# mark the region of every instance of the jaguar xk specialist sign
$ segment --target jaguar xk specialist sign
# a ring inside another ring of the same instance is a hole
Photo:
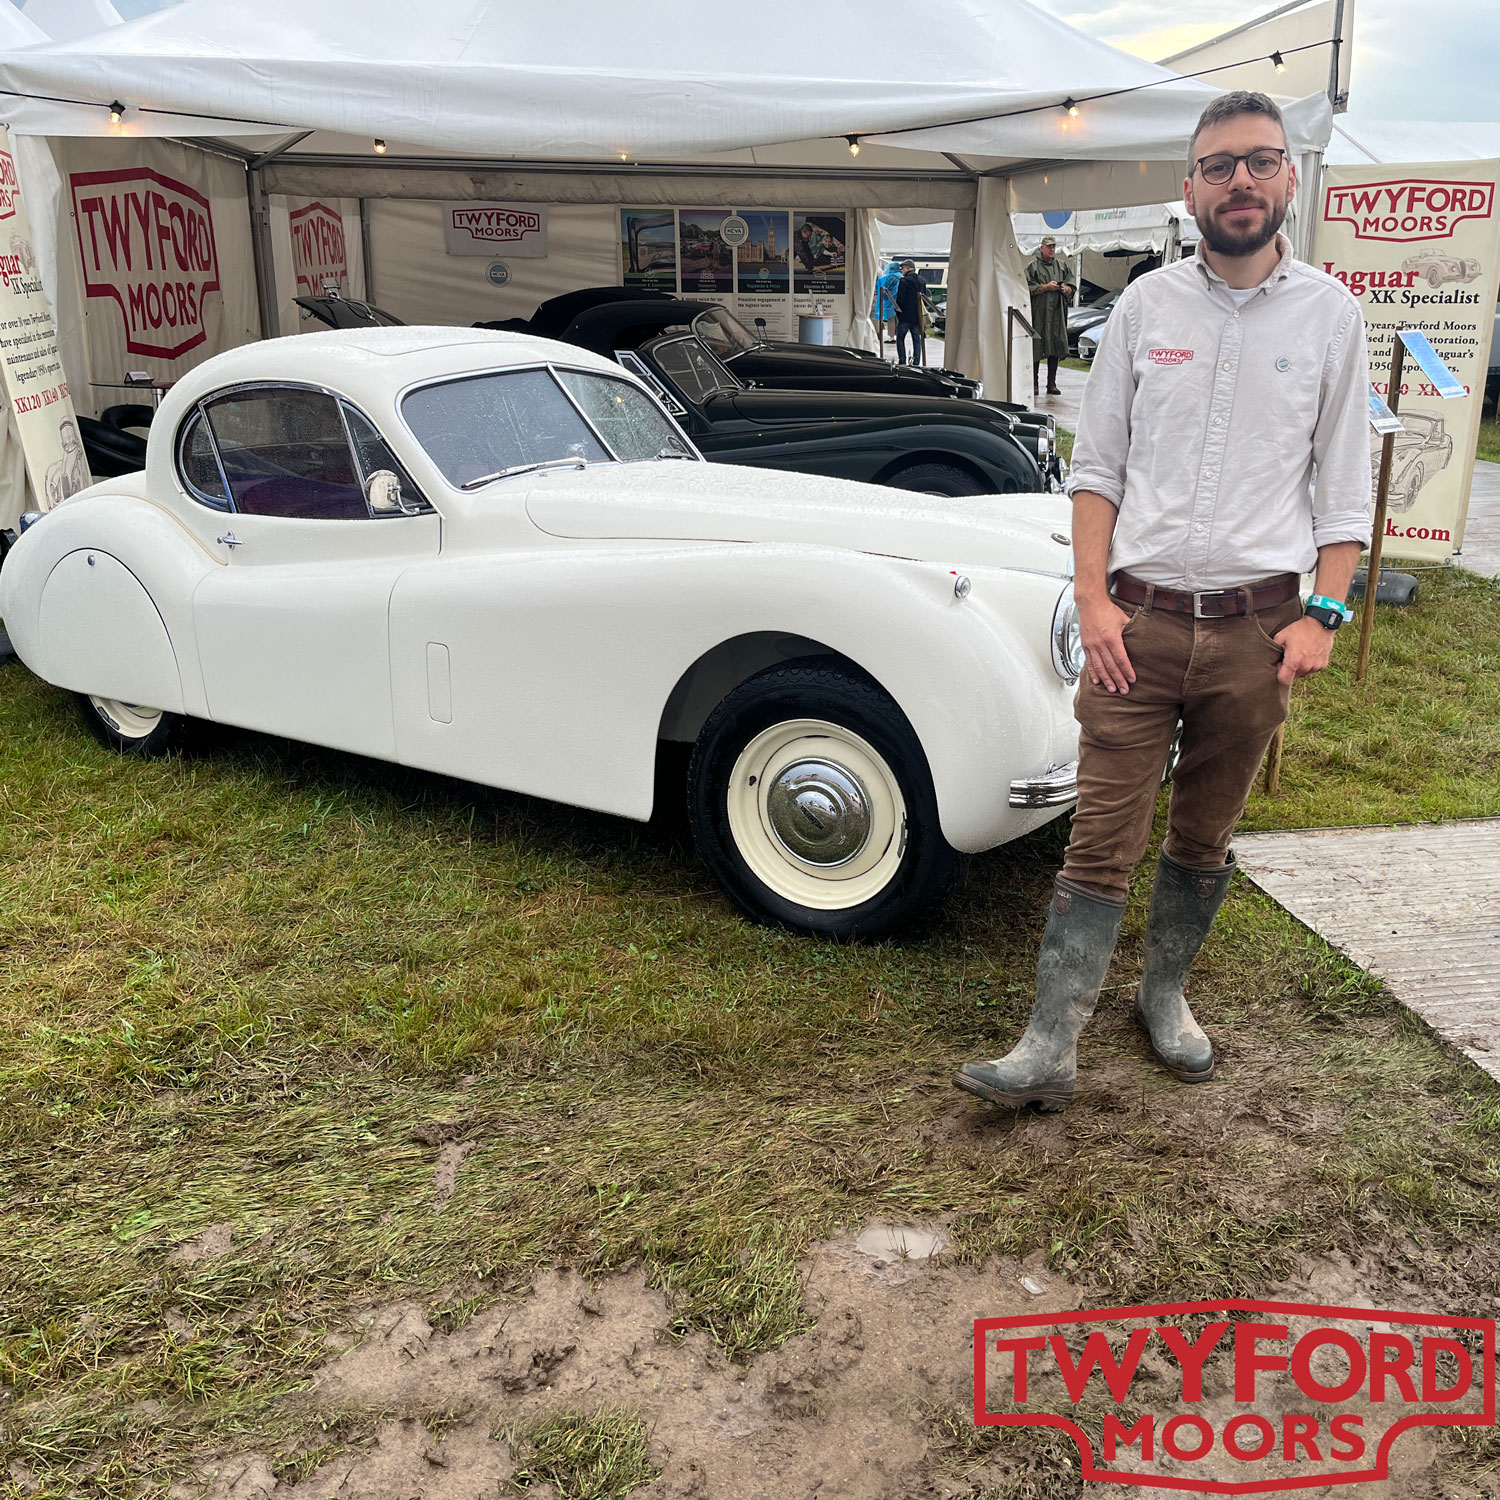
[[[1077,1445],[1082,1479],[1212,1494],[1258,1494],[1386,1479],[1391,1472],[1392,1448],[1403,1432],[1418,1426],[1494,1426],[1495,1422],[1495,1320],[1245,1299],[976,1319],[974,1337],[975,1423],[983,1425],[1051,1427],[1067,1433]]]
[[[1464,398],[1442,401],[1422,374],[1409,366],[1397,403],[1404,430],[1395,437],[1383,551],[1389,557],[1444,562],[1461,544],[1486,380],[1488,349],[1500,275],[1500,217],[1495,200],[1500,161],[1467,162],[1416,166],[1331,167],[1325,170],[1313,262],[1343,283],[1360,304],[1366,324],[1371,380],[1380,396],[1386,397],[1395,331],[1420,327],[1446,365],[1470,391]],[[1372,464],[1378,456],[1378,437],[1373,437]]]

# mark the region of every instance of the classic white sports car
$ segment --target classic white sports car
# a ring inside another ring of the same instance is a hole
[[[1053,819],[1074,799],[1077,732],[1070,705],[1081,658],[1073,609],[1066,504],[1048,495],[931,499],[843,481],[705,463],[643,382],[581,349],[517,334],[403,326],[306,335],[245,346],[209,360],[176,383],[153,421],[146,470],[97,484],[27,524],[0,571],[0,614],[23,661],[44,680],[77,693],[92,729],[118,752],[149,755],[165,748],[186,715],[259,730],[641,820],[650,817],[659,741],[691,742],[690,818],[703,857],[736,904],[756,918],[831,936],[871,935],[919,916],[943,897],[964,853],[988,849]]]

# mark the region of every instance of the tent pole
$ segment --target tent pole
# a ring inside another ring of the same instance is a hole
[[[269,229],[269,207],[259,169],[247,168],[246,180],[254,269],[263,338],[274,338],[280,335],[279,315],[276,303],[274,279],[274,262]]]
[[[358,200],[361,229],[361,246],[364,280],[364,300],[368,303],[374,303],[372,238],[368,206],[369,200],[362,198]]]

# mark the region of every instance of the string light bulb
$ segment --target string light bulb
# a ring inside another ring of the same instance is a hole
[[[119,124],[127,107],[121,102],[117,100],[111,103],[109,107],[110,113],[109,117],[112,124]]]
[[[1271,55],[1271,59],[1274,69],[1277,74],[1283,74],[1286,70],[1286,65],[1282,54],[1278,51],[1274,51]]]
[[[857,157],[861,149],[859,140],[857,135],[850,135],[846,136],[850,155]]]
[[[1070,97],[1063,102],[1061,107],[1069,117],[1077,117],[1079,113],[1078,104]]]
[[[373,149],[375,154],[382,155],[386,154],[387,148],[385,140],[377,138],[373,143]]]

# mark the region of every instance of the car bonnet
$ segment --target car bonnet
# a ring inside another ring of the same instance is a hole
[[[534,524],[549,535],[572,538],[727,542],[824,547],[944,563],[1019,569],[1062,575],[1069,571],[1070,510],[1066,500],[1052,495],[1001,495],[955,498],[930,496],[848,481],[729,465],[665,461],[549,472],[537,478],[526,499],[526,511]]]

